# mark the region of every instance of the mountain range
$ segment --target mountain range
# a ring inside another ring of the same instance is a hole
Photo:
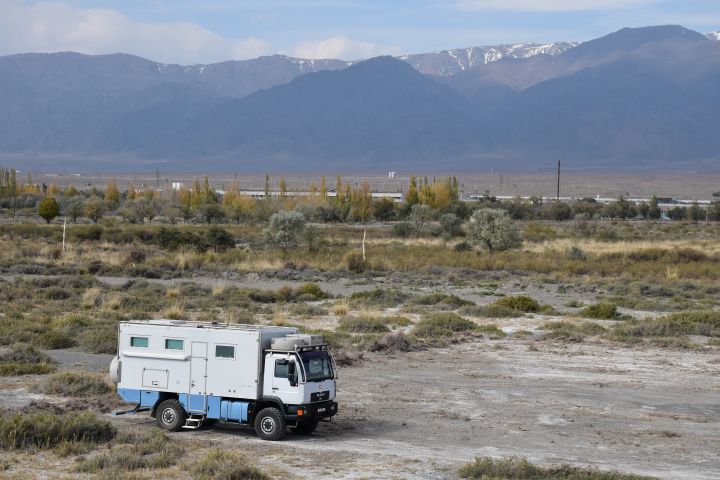
[[[22,54],[0,57],[0,163],[49,171],[92,170],[136,170],[161,165],[167,170],[263,171],[268,170],[322,171],[329,170],[478,170],[493,167],[523,169],[547,167],[559,159],[570,168],[643,169],[718,169],[720,165],[720,33],[703,35],[677,25],[625,29],[585,43],[522,44],[479,47],[397,57],[380,57],[362,61],[296,59],[280,55],[206,65],[184,66],[163,64],[124,54],[91,56],[74,53]]]

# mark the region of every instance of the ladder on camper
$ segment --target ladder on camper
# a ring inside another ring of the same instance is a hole
[[[185,424],[181,428],[190,429],[198,429],[202,424],[205,418],[205,415],[199,414],[190,414],[187,418]]]

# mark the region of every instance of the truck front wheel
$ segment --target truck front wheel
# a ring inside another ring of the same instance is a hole
[[[287,423],[282,413],[278,408],[268,407],[260,411],[255,418],[254,426],[257,436],[264,440],[276,441],[284,438],[286,431]]]
[[[178,400],[170,399],[161,403],[156,410],[156,419],[158,426],[164,429],[172,431],[179,431],[185,423],[187,418],[187,415],[184,409]]]

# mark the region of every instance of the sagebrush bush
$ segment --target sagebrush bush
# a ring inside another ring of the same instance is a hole
[[[452,308],[457,308],[467,306],[474,305],[474,302],[463,299],[455,295],[440,293],[434,293],[413,298],[407,304],[416,305],[443,305]]]
[[[207,453],[204,457],[194,463],[190,470],[194,479],[199,480],[269,480],[270,477],[255,467],[250,465],[246,457],[216,448],[214,448]]]
[[[313,283],[306,283],[296,288],[294,293],[296,297],[308,295],[314,297],[315,300],[319,300],[329,298],[329,294],[321,289],[317,284]]]
[[[588,335],[592,336],[602,334],[606,332],[605,328],[595,323],[585,321],[581,322],[557,321],[546,323],[542,328],[548,332],[543,335],[544,338],[562,339],[568,341],[582,341]]]
[[[346,254],[343,258],[342,264],[346,267],[348,271],[355,273],[361,273],[369,268],[369,264],[363,257],[362,252],[351,251]]]
[[[675,337],[685,335],[700,335],[712,337],[720,337],[720,311],[691,311],[675,313],[661,318],[649,318],[642,320],[633,320],[619,324],[613,327],[610,338],[621,341],[632,341],[641,339],[645,337]]]
[[[56,371],[56,362],[46,354],[38,350],[30,344],[19,343],[7,348],[0,350],[0,375],[5,376],[32,374],[46,374]]]
[[[596,304],[588,306],[581,310],[580,314],[586,318],[599,319],[616,319],[619,315],[617,309],[617,305],[611,303],[605,302],[601,302]]]
[[[357,292],[350,295],[349,302],[353,307],[366,307],[370,306],[379,307],[394,307],[406,301],[409,297],[409,295],[398,290],[392,289],[384,289],[378,288],[373,290]]]
[[[520,295],[518,296],[510,296],[504,297],[494,302],[494,306],[507,308],[513,310],[521,312],[534,313],[540,311],[541,307],[537,301],[526,295]]]
[[[492,304],[487,306],[473,306],[465,307],[459,310],[460,314],[465,315],[482,318],[509,318],[516,317],[521,313],[516,310],[509,308]]]
[[[107,394],[112,392],[113,390],[102,375],[94,373],[80,372],[65,372],[55,374],[45,379],[36,387],[39,392],[46,394],[62,395],[73,397],[81,397]]]
[[[380,351],[388,353],[401,352],[405,352],[413,350],[417,348],[414,341],[407,335],[401,332],[393,332],[385,335],[379,339],[376,340],[371,347],[371,351]]]
[[[87,412],[71,412],[63,414],[57,414],[45,412],[26,414],[17,413],[12,415],[0,416],[0,449],[11,449],[52,448],[63,442],[72,442],[95,443],[107,442],[115,436],[116,432],[110,422],[97,418],[94,414]]]
[[[383,319],[372,317],[364,316],[362,317],[345,317],[340,320],[336,330],[353,333],[384,333],[390,331]]]
[[[455,333],[470,332],[474,331],[477,327],[476,323],[463,318],[456,314],[452,313],[433,313],[423,317],[415,326],[412,332],[413,335],[420,338],[428,339],[448,337],[454,335]]]
[[[477,457],[474,461],[470,462],[461,468],[458,473],[461,478],[489,480],[579,480],[651,480],[652,477],[625,474],[613,471],[605,471],[588,468],[583,468],[565,464],[557,466],[543,467],[534,465],[524,458],[516,457],[503,458]]]

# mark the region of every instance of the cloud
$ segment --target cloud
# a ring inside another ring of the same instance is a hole
[[[463,11],[512,11],[535,12],[554,12],[600,10],[611,10],[635,7],[658,3],[658,0],[460,0],[450,5],[452,8]]]
[[[0,0],[0,53],[73,51],[89,54],[97,54],[121,52],[134,54],[161,62],[188,64],[250,58],[269,53],[269,45],[257,38],[227,39],[196,24],[188,22],[166,23],[146,23],[134,21],[116,10],[99,8],[77,9],[62,3],[48,2],[29,3],[17,0]]]
[[[383,47],[372,43],[360,41],[341,35],[332,37],[316,42],[307,42],[299,44],[294,50],[293,55],[300,58],[321,59],[342,59],[351,60],[364,59],[376,56],[390,54],[398,54],[398,47]]]

